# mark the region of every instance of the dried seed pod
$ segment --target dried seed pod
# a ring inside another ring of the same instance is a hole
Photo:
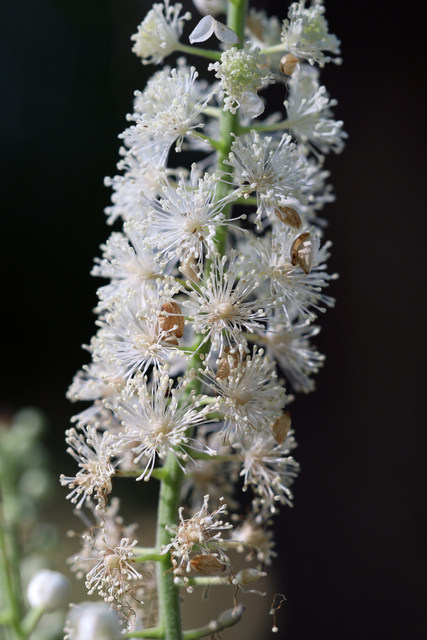
[[[290,76],[294,71],[298,63],[298,59],[293,53],[289,53],[282,57],[279,64],[279,68],[282,74]]]
[[[161,311],[159,319],[160,326],[163,331],[169,333],[177,338],[181,338],[183,336],[184,326],[184,319],[180,307],[176,302],[172,301],[161,305]]]
[[[291,426],[291,417],[289,411],[277,418],[272,427],[273,434],[276,441],[279,445],[284,442],[287,436]]]
[[[291,262],[293,266],[299,265],[306,274],[310,273],[317,257],[320,244],[320,240],[317,236],[307,232],[305,232],[296,238],[292,244],[291,249]]]
[[[235,368],[241,360],[241,356],[237,350],[238,349],[232,349],[229,345],[223,351],[222,357],[218,360],[218,365],[217,369],[216,378],[223,380],[229,377],[231,370]]]
[[[194,571],[206,575],[214,575],[223,572],[228,567],[214,556],[205,554],[204,554],[197,554],[190,560],[190,564]]]
[[[285,206],[286,207],[277,207],[275,210],[276,215],[283,223],[292,228],[297,230],[301,228],[302,224],[301,218],[298,213],[294,208]]]

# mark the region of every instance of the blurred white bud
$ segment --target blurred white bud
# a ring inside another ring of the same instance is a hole
[[[267,573],[254,568],[248,568],[239,571],[236,576],[237,582],[242,585],[250,584],[267,575]]]
[[[65,637],[71,640],[120,640],[121,634],[118,615],[115,610],[110,610],[109,605],[103,602],[86,602],[79,605],[73,605],[66,626],[67,635]]]
[[[193,0],[194,4],[201,14],[206,14],[217,15],[221,13],[225,13],[227,5],[227,0]]]
[[[46,569],[42,569],[35,574],[31,579],[27,591],[27,596],[29,604],[35,608],[40,608],[47,612],[51,612],[62,606],[66,601],[69,591],[69,583],[67,577],[58,572]]]

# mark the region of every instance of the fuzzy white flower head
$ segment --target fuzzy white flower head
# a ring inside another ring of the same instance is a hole
[[[200,271],[204,257],[210,257],[216,252],[215,237],[218,227],[224,223],[225,217],[222,211],[226,204],[231,200],[227,197],[215,202],[216,191],[221,176],[215,174],[211,175],[206,174],[202,179],[199,175],[196,164],[192,164],[190,177],[187,181],[182,173],[177,187],[173,186],[164,175],[159,178],[160,199],[153,201],[147,220],[147,227],[150,233],[145,240],[146,246],[156,248],[164,257],[165,261],[171,261],[176,262],[179,258],[184,266],[189,262],[194,262]]]
[[[272,434],[251,431],[247,433],[243,441],[234,446],[241,451],[243,458],[243,467],[240,475],[244,478],[244,491],[250,484],[258,497],[259,510],[266,515],[277,512],[276,503],[292,506],[293,495],[289,487],[293,482],[298,473],[299,465],[289,454],[290,450],[295,448],[296,444],[292,434],[288,434],[284,441],[278,442]]]
[[[88,594],[91,595],[97,590],[106,602],[110,603],[116,600],[120,603],[122,599],[132,587],[133,584],[143,576],[136,570],[131,562],[133,555],[133,548],[137,543],[137,539],[130,543],[130,538],[123,538],[118,546],[111,547],[105,534],[102,539],[105,547],[99,552],[100,558],[96,565],[89,572],[86,577],[85,585],[88,590]]]
[[[138,57],[142,58],[142,63],[145,64],[153,63],[157,64],[161,63],[164,58],[176,50],[183,28],[183,21],[191,19],[191,12],[186,12],[183,16],[179,16],[182,6],[178,3],[170,7],[169,0],[164,0],[164,4],[154,4],[152,8],[138,28],[138,31],[131,38],[135,43],[132,50]]]
[[[172,527],[167,526],[166,529],[174,536],[169,544],[162,549],[162,554],[171,551],[174,574],[178,577],[182,577],[184,572],[189,573],[191,569],[190,556],[194,548],[204,554],[214,557],[229,567],[230,562],[221,546],[223,542],[221,535],[224,530],[231,529],[232,525],[221,520],[219,516],[226,514],[227,505],[220,499],[220,506],[210,514],[208,506],[209,495],[205,495],[203,505],[199,511],[191,518],[186,521],[183,517],[183,506],[179,510],[179,525]]]
[[[270,422],[278,417],[287,399],[284,387],[278,384],[275,369],[275,363],[264,357],[264,351],[254,347],[253,356],[249,356],[243,360],[229,358],[230,369],[229,375],[221,377],[206,368],[200,375],[204,382],[213,389],[217,398],[216,409],[224,418],[224,424],[221,432],[224,436],[224,443],[240,441],[249,430],[266,431],[269,427]]]
[[[94,340],[94,361],[100,361],[104,359],[126,370],[126,378],[130,377],[139,369],[144,375],[149,366],[153,365],[157,367],[167,362],[174,356],[179,356],[180,352],[176,350],[177,340],[172,327],[165,328],[160,316],[163,311],[162,307],[170,302],[170,296],[161,296],[154,290],[150,296],[146,298],[140,292],[129,291],[126,297],[115,300],[111,311],[103,321],[97,321],[101,328]]]
[[[75,477],[67,477],[61,474],[60,479],[61,485],[73,489],[67,496],[73,504],[77,504],[77,509],[81,508],[87,498],[94,495],[98,502],[98,509],[105,506],[106,498],[112,489],[111,479],[115,472],[115,464],[111,461],[115,454],[115,447],[111,441],[111,436],[108,432],[104,432],[101,437],[95,428],[88,427],[79,433],[73,428],[66,431],[66,441],[69,446],[67,451],[78,463],[80,470]]]
[[[230,110],[234,115],[239,107],[245,117],[254,118],[262,114],[264,110],[264,104],[257,92],[261,88],[263,83],[274,83],[274,75],[267,69],[262,67],[265,63],[265,57],[260,54],[259,48],[253,45],[247,46],[243,49],[232,47],[221,54],[221,61],[209,65],[208,69],[216,71],[215,75],[220,81],[220,94],[224,101],[224,111]]]
[[[124,296],[129,288],[144,292],[147,286],[154,287],[158,278],[162,275],[163,270],[156,259],[156,252],[147,248],[143,240],[143,228],[140,222],[134,221],[129,221],[124,224],[125,233],[113,232],[105,245],[101,245],[103,259],[95,258],[95,264],[90,275],[111,279],[110,283],[99,288],[97,292],[100,299],[96,311],[100,312],[110,306],[116,296]]]
[[[72,605],[69,617],[65,627],[66,634],[63,640],[120,640],[121,636],[121,631],[119,623],[119,618],[116,611],[112,609],[104,602],[86,602],[79,605]]]
[[[325,153],[332,151],[339,153],[344,149],[344,140],[349,136],[342,130],[343,122],[334,120],[331,108],[337,104],[336,100],[329,98],[326,88],[318,83],[318,70],[303,66],[291,78],[289,83],[290,89],[289,99],[285,103],[293,134],[297,138],[303,143],[308,143],[311,150],[316,152],[316,148]]]
[[[195,331],[206,335],[203,342],[211,339],[210,355],[214,350],[218,350],[220,357],[225,346],[235,346],[241,353],[247,349],[247,341],[243,334],[245,331],[251,333],[258,329],[263,330],[264,326],[262,320],[265,316],[265,312],[256,301],[250,300],[262,279],[253,266],[247,263],[243,266],[244,256],[233,250],[228,260],[226,256],[220,257],[215,255],[212,264],[211,270],[207,278],[202,277],[200,282],[188,282],[188,288],[186,292],[191,299],[183,302],[183,306],[197,307],[189,315]]]
[[[125,431],[118,436],[120,442],[131,445],[135,455],[133,463],[139,463],[143,458],[145,466],[137,480],[149,480],[157,456],[164,460],[168,452],[173,450],[178,460],[188,461],[189,455],[182,446],[192,447],[192,439],[186,434],[198,425],[211,421],[205,418],[210,408],[200,406],[204,398],[193,391],[187,395],[186,387],[192,378],[186,377],[180,381],[177,387],[173,387],[173,381],[165,372],[154,371],[151,385],[147,385],[147,379],[134,379],[133,390],[124,394],[119,405],[115,410]],[[207,452],[216,453],[206,447]],[[198,448],[204,448],[201,442]]]
[[[310,338],[319,334],[320,327],[304,323],[290,326],[282,325],[276,325],[261,338],[261,342],[266,348],[266,352],[277,360],[279,365],[285,376],[296,392],[308,393],[314,390],[315,383],[311,376],[317,373],[324,362],[325,358],[310,342]]]
[[[61,607],[65,602],[67,598],[69,590],[69,582],[64,574],[46,569],[42,569],[33,575],[29,583],[27,590],[27,595],[28,601],[31,607],[37,608],[47,612],[52,612]]]
[[[120,137],[124,138],[127,146],[131,148],[133,154],[138,156],[141,149],[150,149],[151,157],[151,163],[157,165],[164,165],[171,145],[176,141],[176,151],[181,151],[182,142],[185,136],[194,135],[195,130],[204,126],[200,121],[200,117],[211,97],[211,93],[200,97],[199,92],[195,87],[198,74],[195,68],[181,65],[176,69],[163,69],[152,76],[143,92],[135,92],[134,113],[128,116],[128,120],[135,121],[135,125],[126,130]]]
[[[233,142],[228,160],[224,162],[235,168],[234,178],[240,186],[244,196],[248,197],[252,191],[256,191],[258,205],[255,223],[260,228],[263,214],[270,216],[276,207],[280,206],[282,199],[292,197],[302,200],[306,200],[305,189],[307,178],[307,165],[299,156],[296,145],[291,141],[291,137],[287,134],[283,135],[278,145],[272,146],[272,138],[268,137],[262,138],[257,132],[253,131],[243,142],[239,137]]]
[[[282,41],[286,51],[300,58],[306,58],[311,65],[318,63],[322,68],[325,64],[333,59],[329,56],[325,56],[324,51],[328,51],[335,54],[340,54],[340,42],[336,36],[328,33],[328,24],[324,16],[325,8],[322,0],[313,0],[309,8],[304,7],[306,0],[301,0],[289,6],[288,19],[283,20]],[[338,57],[332,60],[337,63],[342,62]]]

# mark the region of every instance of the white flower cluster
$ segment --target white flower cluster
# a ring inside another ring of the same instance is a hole
[[[323,52],[339,53],[337,38],[329,34],[321,1],[292,3],[281,33],[279,20],[251,10],[245,26],[227,26],[206,15],[193,31],[189,42],[202,42],[215,33],[223,53],[206,50],[205,72],[214,71],[211,84],[181,57],[175,66],[156,71],[143,91],[136,92],[129,126],[120,136],[123,142],[117,176],[106,181],[113,189],[112,204],[106,209],[109,224],[122,222],[102,247],[91,274],[108,281],[98,288],[97,331],[87,348],[92,360],[76,375],[67,395],[71,400],[91,403],[73,417],[75,426],[67,432],[68,450],[80,468],[74,477],[60,476],[72,503],[90,510],[96,524],[81,516],[87,527],[82,539],[83,552],[71,561],[76,573],[86,577],[86,587],[116,606],[126,620],[143,620],[134,610],[156,588],[148,561],[135,568],[138,551],[133,525],[125,527],[110,496],[117,477],[160,480],[176,493],[182,485],[182,506],[163,526],[153,557],[160,563],[168,555],[176,581],[191,586],[191,571],[208,577],[223,573],[240,586],[253,578],[237,579],[226,551],[229,546],[248,552],[247,559],[268,565],[276,553],[269,524],[279,505],[293,505],[291,488],[300,467],[291,454],[296,446],[288,406],[296,393],[313,391],[314,377],[325,359],[310,342],[320,329],[313,321],[335,301],[323,291],[336,276],[327,272],[330,242],[324,241],[324,222],[318,214],[333,197],[323,165],[325,153],[342,151],[346,135],[330,110],[336,103],[319,83],[319,70],[300,61],[323,66],[329,59]],[[191,51],[191,46],[180,43],[187,14],[180,16],[181,5],[155,4],[139,27],[133,50],[144,62],[157,64],[174,51]],[[280,75],[283,115],[269,101],[268,87]],[[220,519],[226,508],[222,495],[240,523],[233,535],[227,532],[233,527]],[[199,153],[199,161],[175,168],[188,151]],[[225,4],[197,1],[201,11],[225,8]],[[241,506],[241,490],[250,493],[250,508]],[[156,604],[144,621],[158,624]],[[279,62],[277,54],[295,57]],[[209,494],[217,507],[208,508]],[[256,119],[268,108],[264,122]],[[253,575],[265,576],[258,566]],[[177,475],[170,479],[172,462]],[[194,48],[203,59],[204,49]]]

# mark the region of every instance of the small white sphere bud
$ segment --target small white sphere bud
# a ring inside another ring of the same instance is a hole
[[[237,573],[236,577],[239,584],[244,585],[249,584],[256,581],[261,578],[266,576],[267,573],[254,568],[248,568],[242,570]]]
[[[53,612],[65,603],[69,592],[69,583],[67,577],[58,572],[44,569],[34,574],[30,581],[27,590],[27,596],[30,606],[36,608],[40,608],[47,612]]]
[[[72,608],[68,624],[72,631],[71,636],[72,640],[120,640],[121,634],[118,615],[115,610],[110,610],[109,605],[103,602],[92,603],[86,602]]]

